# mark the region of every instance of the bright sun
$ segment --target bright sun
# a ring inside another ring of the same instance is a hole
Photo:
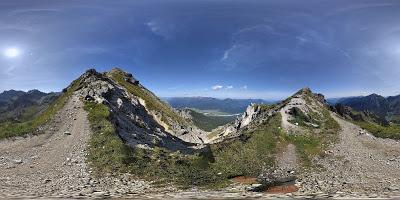
[[[19,50],[15,48],[8,48],[10,49],[6,49],[4,53],[5,53],[5,56],[12,58],[17,57],[19,54]]]

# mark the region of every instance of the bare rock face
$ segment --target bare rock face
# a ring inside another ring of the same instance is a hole
[[[260,106],[255,104],[250,104],[247,108],[243,115],[237,118],[234,123],[228,124],[217,129],[213,131],[219,133],[213,138],[208,138],[207,143],[217,143],[222,141],[227,138],[232,138],[236,137],[240,135],[242,130],[252,125],[256,125],[262,121],[263,120],[271,116],[274,111],[262,112]]]
[[[324,95],[319,93],[315,93],[317,94],[314,94],[315,98],[320,102],[323,104],[327,105],[327,102]]]
[[[93,69],[90,69],[80,77],[86,87],[83,88],[79,90],[79,94],[82,98],[86,100],[90,100],[94,101],[98,103],[102,103],[106,100],[103,96],[107,96],[107,93],[114,89],[114,86],[105,80],[101,74],[97,72]]]
[[[105,74],[99,73],[94,70],[89,70],[80,77],[82,87],[78,90],[76,92],[81,98],[86,100],[104,104],[108,106],[112,114],[112,121],[114,124],[120,137],[130,146],[144,148],[163,147],[172,150],[179,150],[185,152],[192,146],[189,142],[193,141],[201,143],[201,140],[196,136],[202,134],[195,129],[191,129],[179,127],[180,132],[172,133],[168,132],[163,125],[155,119],[155,116],[146,109],[145,104],[141,98],[127,92],[124,88],[113,81]],[[139,82],[131,75],[126,76],[132,84],[139,84]],[[178,138],[176,135],[182,136]]]
[[[176,110],[180,116],[181,116],[185,119],[192,120],[193,118],[191,114],[190,115],[191,110],[186,108],[184,109],[178,109]]]
[[[141,88],[153,96],[153,94],[138,83],[140,82],[134,78],[132,74],[127,73],[115,67],[111,72],[105,73],[100,73],[90,69],[79,78],[81,86],[76,92],[80,98],[90,101],[107,105],[112,113],[112,120],[120,137],[129,145],[133,147],[147,148],[162,147],[175,151],[179,150],[183,152],[188,151],[194,146],[204,143],[204,139],[206,136],[205,132],[190,124],[184,125],[172,120],[168,120],[167,124],[162,120],[166,118],[161,111],[154,111],[146,108],[146,102],[142,99],[134,94],[128,92],[127,89],[112,80],[107,73],[118,73],[123,74],[123,78],[127,83],[135,85]],[[161,101],[154,94],[154,101]],[[176,111],[170,108],[172,113]],[[179,115],[184,113],[176,113]]]
[[[251,104],[253,105],[248,106],[245,112],[242,116],[241,119],[239,119],[237,123],[238,125],[237,129],[242,128],[250,124],[258,115],[260,111],[260,107],[255,105],[256,104]]]

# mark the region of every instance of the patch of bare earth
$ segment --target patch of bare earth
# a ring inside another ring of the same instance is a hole
[[[237,183],[249,185],[258,183],[257,182],[257,178],[256,177],[242,176],[239,176],[232,178],[232,182],[233,181]]]

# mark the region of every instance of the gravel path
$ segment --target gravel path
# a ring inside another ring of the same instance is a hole
[[[85,184],[89,179],[89,174],[87,173],[85,161],[85,147],[90,135],[90,129],[82,103],[77,97],[73,96],[52,122],[45,127],[47,133],[36,136],[29,136],[26,138],[18,138],[0,141],[0,180],[2,184],[0,186],[0,195],[4,196],[11,195],[33,195],[37,196],[53,194],[65,193],[72,190],[76,190],[76,186]]]
[[[298,167],[298,163],[296,149],[295,145],[291,144],[288,144],[285,149],[277,158],[277,164],[279,167],[280,168],[284,168],[288,170],[296,170]]]
[[[326,193],[362,193],[374,197],[380,195],[397,195],[400,193],[399,189],[400,185],[400,146],[399,142],[394,140],[377,138],[367,133],[363,134],[359,133],[361,129],[357,126],[345,120],[332,113],[332,117],[339,123],[342,128],[340,135],[340,141],[327,151],[327,157],[315,160],[316,164],[322,166],[320,170],[314,171],[303,177],[302,192],[307,191],[313,193],[323,192]]]

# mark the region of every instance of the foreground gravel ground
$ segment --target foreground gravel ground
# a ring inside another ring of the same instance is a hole
[[[53,121],[44,127],[45,133],[37,136],[29,136],[25,138],[18,138],[0,141],[0,197],[7,198],[13,197],[36,196],[34,197],[47,196],[59,197],[68,196],[102,196],[114,194],[140,193],[149,188],[149,183],[142,181],[131,181],[127,178],[123,176],[119,178],[105,178],[101,180],[93,180],[90,175],[91,171],[87,167],[85,161],[86,154],[85,149],[91,133],[86,113],[83,108],[83,103],[74,95],[62,110],[58,113]],[[116,188],[112,191],[110,187]]]
[[[301,192],[316,193],[320,192],[334,194],[339,193],[357,193],[373,197],[382,196],[395,196],[400,194],[400,143],[394,140],[388,139],[377,138],[363,131],[357,126],[349,122],[342,119],[334,114],[332,114],[335,120],[339,123],[342,128],[340,135],[340,141],[334,145],[326,152],[327,156],[323,158],[315,159],[314,164],[321,166],[320,170],[314,170],[302,175]]]

